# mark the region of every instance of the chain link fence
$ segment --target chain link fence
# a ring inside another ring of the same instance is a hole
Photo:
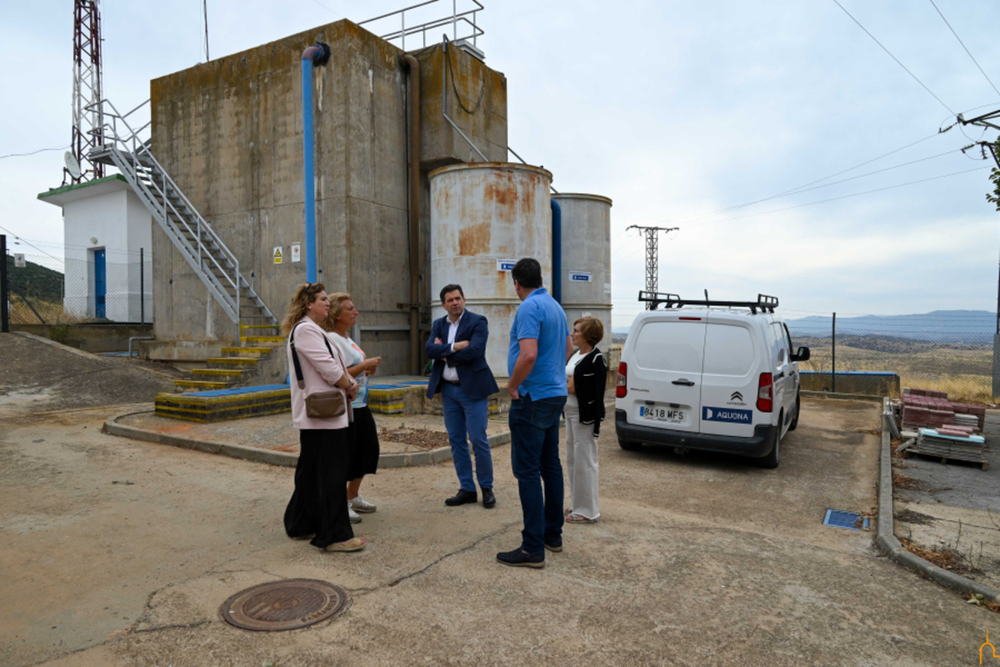
[[[983,404],[994,403],[992,388],[993,342],[997,324],[996,314],[985,311],[940,311],[922,315],[888,316],[851,314],[847,317],[833,314],[819,315],[779,309],[788,326],[794,348],[805,346],[810,348],[811,360],[800,363],[800,369],[840,373],[853,371],[894,373],[900,376],[900,386],[947,392],[951,400]],[[632,320],[644,309],[639,305],[628,304],[613,310],[612,344],[624,345]]]
[[[102,321],[129,323],[149,323],[153,322],[152,261],[147,252],[98,251],[87,251],[86,259],[60,259],[50,255],[24,253],[24,265],[20,267],[11,253],[7,258],[9,283],[9,319],[12,324],[51,324]]]

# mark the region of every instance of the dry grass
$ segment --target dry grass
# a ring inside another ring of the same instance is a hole
[[[866,339],[854,337],[843,342],[838,338],[836,359],[838,371],[888,371],[900,375],[901,387],[915,387],[947,392],[951,400],[981,404],[993,404],[992,385],[992,347],[957,344],[942,344],[892,340]],[[829,339],[803,339],[801,344],[810,346],[811,360],[799,364],[803,370],[829,371],[832,366],[832,351]],[[867,345],[863,349],[853,345]]]
[[[19,296],[11,294],[10,299],[11,309],[9,315],[11,324],[41,324],[39,314],[46,324],[68,324],[89,321],[85,318],[80,318],[66,313],[62,303],[41,301],[33,298],[30,301],[30,306]]]

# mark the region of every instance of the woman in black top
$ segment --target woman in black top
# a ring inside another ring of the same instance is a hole
[[[600,518],[598,503],[598,475],[599,469],[597,440],[600,430],[600,423],[605,418],[604,397],[607,375],[607,366],[604,358],[596,344],[603,338],[603,326],[598,319],[586,317],[575,321],[571,335],[573,344],[579,349],[569,359],[566,366],[568,395],[565,411],[567,426],[567,467],[569,479],[571,502],[566,518],[567,523],[596,523]]]

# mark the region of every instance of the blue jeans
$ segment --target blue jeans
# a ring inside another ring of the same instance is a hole
[[[444,380],[441,384],[443,411],[454,463],[461,490],[476,492],[476,487],[473,478],[472,462],[466,437],[472,442],[476,461],[476,474],[480,488],[493,489],[493,468],[490,447],[486,433],[488,417],[488,398],[477,400],[469,399],[462,388]]]
[[[565,395],[533,401],[526,395],[510,403],[509,423],[511,434],[513,474],[517,480],[523,516],[522,550],[533,555],[543,551],[546,539],[551,542],[561,538],[563,522],[564,483],[559,453],[559,439],[560,417],[566,401]]]

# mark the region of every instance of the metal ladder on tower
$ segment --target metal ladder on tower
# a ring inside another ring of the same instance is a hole
[[[127,119],[148,104],[149,100],[122,115],[107,99],[98,102],[103,120],[101,141],[89,153],[90,159],[117,167],[154,219],[237,327],[237,340],[241,342],[245,328],[273,328],[278,326],[278,321],[239,270],[239,261],[152,155],[149,139],[143,140],[140,135],[150,126],[151,120],[134,130]],[[244,319],[256,323],[244,326]]]

